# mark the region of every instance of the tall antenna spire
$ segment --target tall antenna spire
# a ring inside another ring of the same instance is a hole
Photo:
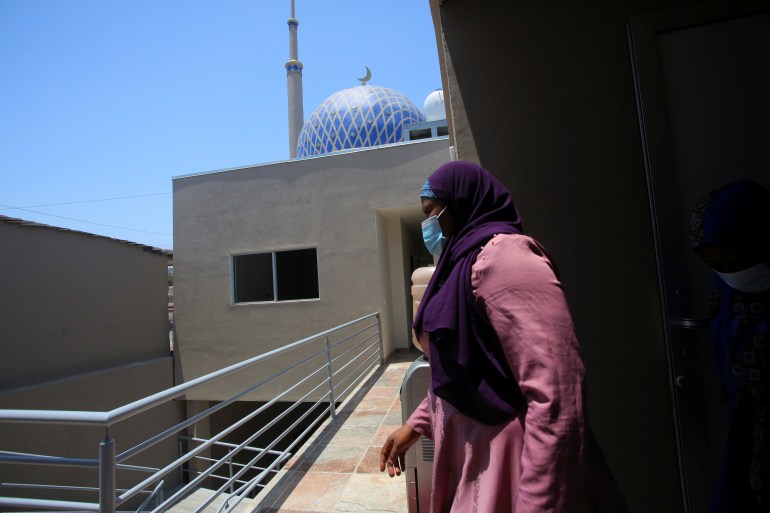
[[[295,4],[294,0],[290,0],[291,6],[291,16],[288,21],[289,31],[290,57],[285,65],[287,73],[288,101],[288,117],[290,157],[295,159],[298,138],[304,122],[303,105],[302,78],[302,73],[303,65],[298,59],[297,27],[299,23],[295,16]]]

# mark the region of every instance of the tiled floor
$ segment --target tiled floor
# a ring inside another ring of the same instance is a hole
[[[392,479],[379,471],[379,451],[387,436],[402,424],[399,390],[406,371],[417,355],[412,353],[396,354],[384,367],[376,370],[341,407],[336,418],[324,424],[298,454],[293,457],[255,501],[257,506],[253,513],[334,513],[338,512],[407,513],[406,487],[403,475]]]

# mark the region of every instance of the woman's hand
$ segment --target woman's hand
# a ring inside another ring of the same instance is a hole
[[[380,458],[380,472],[384,471],[387,467],[388,473],[390,477],[399,476],[405,469],[405,464],[404,457],[406,452],[419,438],[420,434],[405,423],[403,426],[392,433],[388,438],[382,448]]]

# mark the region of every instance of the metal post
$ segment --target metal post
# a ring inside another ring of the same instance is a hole
[[[185,481],[185,476],[184,467],[188,463],[183,463],[185,464],[179,465],[179,485],[183,484]],[[180,438],[178,438],[178,457],[180,458],[183,456],[184,452],[183,440]]]
[[[232,480],[233,476],[233,470],[232,449],[228,449],[228,459],[229,475],[229,479]],[[230,494],[232,495],[234,492],[234,484],[235,483],[231,482],[230,487]]]
[[[385,365],[385,357],[383,348],[382,331],[381,320],[379,311],[376,313],[377,327],[378,349],[380,355],[380,359],[381,365]]]
[[[116,507],[116,463],[115,440],[109,437],[100,443],[99,466],[99,509],[100,513],[115,513]]]
[[[329,391],[330,403],[329,410],[332,418],[336,418],[336,413],[334,393],[333,378],[333,374],[331,352],[330,344],[328,334],[325,338],[325,342],[327,361],[327,366],[329,378],[329,385],[330,393]]]

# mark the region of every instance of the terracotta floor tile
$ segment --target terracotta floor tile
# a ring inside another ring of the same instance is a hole
[[[365,454],[366,448],[358,446],[353,446],[332,445],[322,447],[311,462],[310,470],[314,472],[353,473],[357,467]]]
[[[361,426],[378,426],[382,423],[383,419],[386,415],[385,412],[369,411],[354,411],[343,418],[339,418],[332,422],[332,425]]]
[[[334,512],[335,505],[341,497],[352,474],[347,474],[312,472],[307,472],[282,503],[274,505],[282,509],[297,510],[306,510],[316,512]]]
[[[403,381],[404,373],[397,373],[399,374],[385,375],[381,376],[370,386],[375,387],[387,386],[396,388],[400,387]]]
[[[384,376],[377,381],[377,386],[385,386],[400,387],[403,382],[404,375],[395,375],[391,377],[387,376]]]
[[[398,393],[394,391],[393,387],[373,387],[366,393],[365,399],[371,398],[382,397],[389,397],[391,398],[398,397]]]
[[[265,508],[257,510],[253,513],[316,513],[316,512],[305,510],[288,509],[282,508],[275,508],[269,507],[271,508]]]
[[[408,365],[403,368],[395,367],[386,369],[383,373],[382,377],[403,379],[404,376],[407,371]]]
[[[333,432],[330,432],[328,436],[324,439],[324,443],[327,445],[370,446],[379,426],[375,425],[369,425],[349,426],[343,425]]]
[[[282,470],[300,470],[304,460],[304,455],[313,450],[311,448],[307,448],[300,453],[296,453],[292,455],[290,459],[283,465]],[[309,468],[309,465],[304,465],[308,468]]]
[[[311,466],[323,448],[321,445],[314,445],[309,447],[305,447],[296,454],[292,456],[283,468],[284,470],[305,471],[309,470]]]
[[[400,411],[390,411],[385,417],[383,421],[383,426],[392,426],[399,427],[403,425],[402,415]]]
[[[366,474],[354,474],[349,481],[335,507],[335,512],[397,513],[407,513],[408,509],[406,497],[406,486],[403,478],[390,478],[386,476]]]
[[[281,470],[278,475],[268,484],[269,490],[259,494],[255,500],[258,505],[257,512],[268,511],[268,508],[278,508],[291,494],[294,489],[300,482],[306,473],[302,472]]]
[[[380,456],[380,448],[376,447],[369,447],[363,457],[356,470],[356,473],[371,474],[380,474],[379,466]]]
[[[369,445],[373,447],[382,447],[387,439],[387,437],[398,428],[394,426],[384,425],[377,430]]]
[[[393,396],[387,397],[380,397],[364,398],[361,402],[356,405],[355,410],[358,411],[380,411],[385,412],[389,411],[393,404],[395,399]]]
[[[345,408],[347,409],[339,411],[334,419],[330,420],[330,421],[327,427],[327,431],[333,432],[343,426],[347,425],[348,421],[354,410]]]
[[[328,443],[328,441],[336,432],[341,426],[328,426],[321,429],[317,432],[312,445],[324,445]]]

